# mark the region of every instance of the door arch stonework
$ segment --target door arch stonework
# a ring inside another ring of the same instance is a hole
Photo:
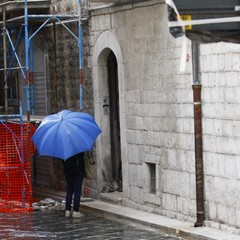
[[[110,52],[112,51],[117,59],[118,73],[119,104],[119,114],[121,134],[121,147],[122,169],[122,179],[123,195],[128,195],[128,169],[126,149],[126,139],[125,104],[125,89],[124,72],[123,57],[120,45],[116,36],[116,35],[109,31],[107,31],[100,34],[96,41],[94,45],[93,52],[93,81],[94,103],[94,115],[96,120],[99,124],[102,130],[102,132],[98,139],[96,143],[97,178],[97,182],[98,192],[102,192],[109,179],[108,173],[112,171],[108,167],[108,163],[111,157],[110,128],[109,117],[106,110],[103,106],[108,104],[108,71],[107,60]]]

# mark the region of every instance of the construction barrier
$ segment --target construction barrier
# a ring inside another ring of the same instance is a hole
[[[35,127],[29,123],[8,123],[0,122],[0,212],[26,211],[32,209],[32,188],[31,165],[31,158],[35,152],[35,148],[31,138],[35,131]]]

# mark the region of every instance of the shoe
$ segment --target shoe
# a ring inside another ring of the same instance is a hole
[[[65,212],[65,216],[66,218],[70,218],[71,216],[71,211],[67,210]]]
[[[79,212],[73,211],[72,217],[75,218],[80,218],[84,216],[84,215]]]

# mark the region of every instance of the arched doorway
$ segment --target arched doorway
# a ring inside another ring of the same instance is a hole
[[[111,51],[108,56],[107,62],[108,72],[108,77],[109,99],[109,105],[110,127],[111,150],[112,175],[113,184],[112,188],[113,192],[115,190],[121,191],[122,187],[122,183],[121,152],[121,148],[120,141],[121,137],[120,132],[119,106],[119,98],[118,79],[118,75],[117,60],[113,52]]]
[[[102,131],[96,142],[96,152],[97,174],[96,179],[98,196],[102,192],[109,192],[119,190],[123,190],[123,196],[127,196],[129,193],[128,188],[129,190],[127,155],[126,135],[125,92],[123,58],[121,48],[116,35],[109,31],[101,33],[94,45],[93,54],[93,80],[94,102],[94,117],[101,127]]]

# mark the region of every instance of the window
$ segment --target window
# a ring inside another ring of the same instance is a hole
[[[150,193],[152,194],[156,194],[156,164],[150,163],[148,163],[150,175]]]
[[[144,193],[145,193],[143,198],[144,200],[144,202],[152,204],[159,206],[161,205],[161,193],[162,193],[161,189],[160,174],[161,174],[160,170],[159,157],[157,156],[154,162],[153,158],[147,160],[153,160],[150,162],[145,162],[144,167],[145,176],[143,177],[145,178],[144,183]]]

